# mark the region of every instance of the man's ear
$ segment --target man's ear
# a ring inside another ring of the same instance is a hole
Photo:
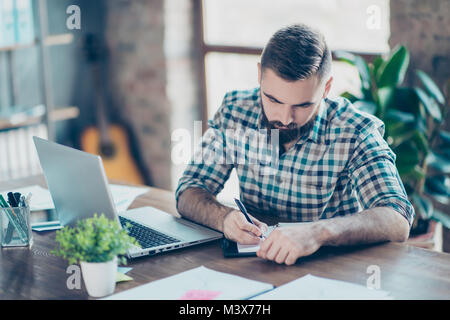
[[[259,61],[257,64],[258,72],[257,71],[258,80],[258,84],[261,85],[261,77],[262,75],[261,64]]]
[[[327,81],[325,85],[325,88],[324,93],[322,99],[323,99],[327,97],[330,91],[332,85],[333,79],[333,78],[331,75],[330,77]]]

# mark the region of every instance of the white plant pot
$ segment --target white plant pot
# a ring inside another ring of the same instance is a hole
[[[85,262],[80,262],[80,264],[84,281],[88,294],[93,297],[103,297],[109,295],[113,293],[115,289],[117,272],[117,256],[114,259],[108,262],[103,263]]]

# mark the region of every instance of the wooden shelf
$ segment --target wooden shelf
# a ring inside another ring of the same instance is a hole
[[[35,30],[35,40],[27,44],[14,44],[10,46],[0,46],[0,53],[5,52],[9,67],[10,104],[15,106],[17,90],[14,79],[14,51],[27,48],[36,48],[39,52],[41,82],[42,96],[43,98],[41,102],[45,107],[46,111],[42,112],[30,113],[23,115],[18,111],[16,115],[11,118],[5,117],[0,119],[0,131],[4,131],[42,123],[46,125],[49,140],[54,140],[54,121],[66,120],[78,117],[79,112],[78,108],[72,107],[65,107],[55,108],[53,100],[53,91],[51,75],[51,69],[50,46],[66,45],[74,42],[74,33],[69,32],[65,33],[51,35],[49,32],[48,9],[47,0],[36,1],[37,11],[33,16],[38,27]]]
[[[17,44],[9,46],[0,47],[0,52],[5,52],[18,50],[28,48],[34,47],[37,43],[36,39],[35,41],[31,42],[32,43],[22,44]]]
[[[65,34],[50,35],[45,38],[44,42],[43,42],[45,46],[49,46],[64,45],[69,44],[73,42],[74,37],[72,33],[63,33]],[[37,38],[34,41],[29,43],[23,44],[16,44],[9,46],[0,47],[0,52],[5,52],[12,51],[29,48],[34,47],[38,42]]]
[[[78,107],[73,106],[70,106],[66,107],[58,107],[53,110],[50,113],[50,120],[53,121],[60,121],[74,119],[78,117],[80,112]]]
[[[66,34],[51,35],[47,36],[44,41],[44,45],[48,46],[63,45],[69,44],[73,42],[74,37],[72,33],[64,33]]]
[[[49,113],[50,121],[60,121],[74,119],[79,116],[79,107],[70,106],[68,107],[62,107],[56,108]],[[19,128],[37,124],[39,123],[43,123],[44,115],[39,116],[31,116],[19,122],[14,122],[12,123],[4,119],[0,119],[0,130],[7,130]]]

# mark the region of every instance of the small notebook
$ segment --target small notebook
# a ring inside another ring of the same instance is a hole
[[[261,240],[260,243],[253,245],[245,245],[237,243],[237,255],[242,254],[256,253],[258,251],[263,240]],[[279,227],[283,227],[296,226],[294,225],[309,223],[307,222],[288,222],[286,223],[278,223],[277,225],[271,226],[268,229],[264,235],[266,239],[274,229]]]
[[[216,299],[220,300],[227,299],[248,299],[269,290],[273,289],[273,285],[266,283],[252,280],[226,273],[220,272],[201,266],[166,278],[151,282],[123,292],[109,296],[104,300],[207,300]]]

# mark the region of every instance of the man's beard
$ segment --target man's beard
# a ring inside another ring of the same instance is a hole
[[[278,130],[279,136],[279,144],[283,145],[298,139],[310,133],[313,128],[317,116],[317,112],[307,123],[299,127],[296,123],[291,123],[285,126],[279,121],[269,121],[266,116],[263,107],[262,110],[262,126],[268,129],[270,135],[272,130]]]

